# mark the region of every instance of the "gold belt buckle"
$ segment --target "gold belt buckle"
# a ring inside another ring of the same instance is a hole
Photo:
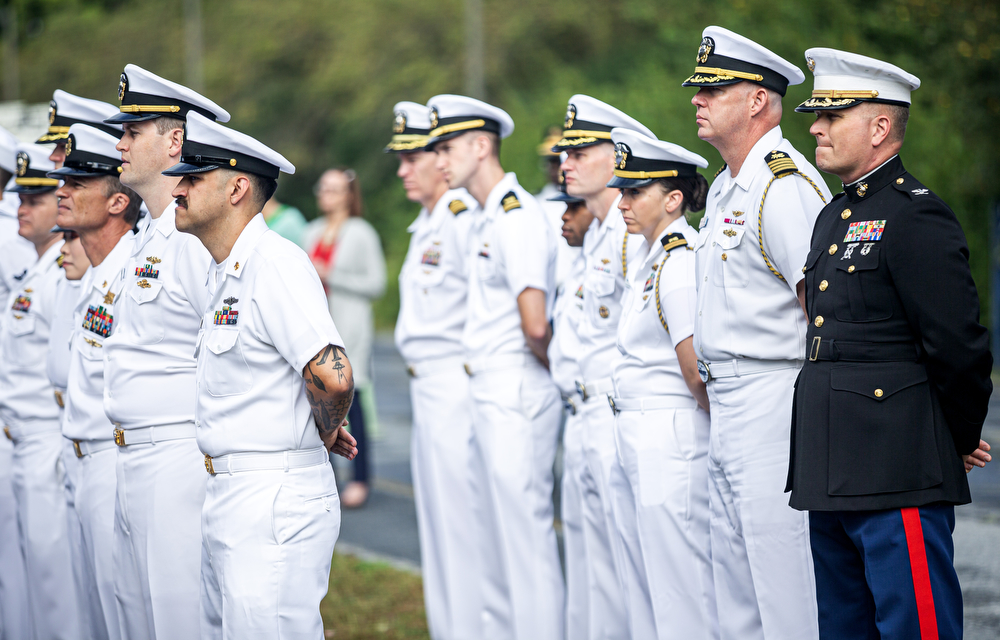
[[[77,458],[83,458],[84,454],[81,449],[79,440],[73,440],[73,447]]]
[[[464,363],[463,366],[465,371],[468,376],[473,376],[473,372],[471,368],[468,363]]]
[[[205,468],[210,475],[216,475],[213,464],[211,455],[205,454],[204,459]]]
[[[8,440],[14,441],[13,440],[13,439],[10,432],[9,427],[5,426],[4,425],[3,430],[3,431]]]
[[[819,352],[819,348],[821,343],[821,337],[817,336],[813,338],[810,350],[809,361],[814,362],[818,359]]]
[[[124,431],[120,428],[116,428],[114,431],[114,441],[117,446],[121,447],[125,447],[126,445],[124,437]]]

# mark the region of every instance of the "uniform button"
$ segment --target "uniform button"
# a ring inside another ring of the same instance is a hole
[[[836,244],[832,244],[829,249],[828,252],[831,256],[835,254],[837,250],[837,246]]]
[[[713,247],[717,246],[717,242],[713,241],[712,245]]]
[[[195,425],[196,423],[196,427],[200,427],[200,420],[196,420]]]
[[[827,280],[823,280],[819,285],[819,289],[822,293],[822,291],[826,291],[828,287],[828,282]]]
[[[707,282],[708,278],[709,277],[705,276],[704,280]]]
[[[803,266],[802,269],[802,273],[806,273],[807,269],[807,266]]]
[[[855,267],[854,265],[850,265],[847,270],[849,272],[847,273],[852,273],[855,271]]]
[[[821,327],[824,323],[824,318],[821,316],[817,316],[814,320],[814,324],[817,328]]]
[[[898,184],[903,184],[904,180],[902,177],[901,177],[896,180],[897,185]]]
[[[648,295],[644,295],[643,298],[644,301],[648,299],[649,296]]]
[[[879,398],[883,397],[884,393],[882,389],[878,388],[879,389],[875,389],[874,393],[875,397]]]
[[[846,209],[842,211],[841,216],[844,220],[848,219],[852,213],[850,209]]]
[[[727,259],[727,255],[726,253],[722,253],[721,255],[721,259],[724,261],[728,260]]]

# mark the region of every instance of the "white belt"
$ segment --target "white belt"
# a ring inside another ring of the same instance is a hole
[[[577,391],[585,402],[592,398],[600,396],[606,396],[614,392],[614,386],[610,377],[604,379],[588,382],[583,382],[577,381],[576,384]]]
[[[117,445],[113,439],[107,440],[79,440],[71,439],[76,457],[81,458],[109,449],[113,448]]]
[[[449,372],[459,372],[463,370],[464,359],[459,356],[425,360],[413,363],[407,361],[407,372],[411,377],[418,378],[422,378]]]
[[[698,361],[698,368],[703,382],[721,378],[738,377],[757,374],[771,371],[795,368],[801,368],[804,362],[803,360],[768,360],[746,359],[734,359],[734,360],[714,362]]]
[[[636,398],[616,398],[609,396],[608,400],[612,410],[616,413],[623,411],[640,411],[670,409],[693,409],[697,407],[697,403],[693,398],[684,396],[673,396],[665,395]]]
[[[114,431],[114,443],[123,448],[127,446],[139,444],[148,444],[190,438],[194,438],[196,434],[196,428],[193,422],[183,422],[178,423],[123,430],[118,422]]]
[[[325,447],[321,446],[312,449],[287,451],[270,453],[237,453],[220,456],[214,458],[205,454],[205,466],[208,473],[214,475],[226,473],[230,474],[238,472],[266,470],[287,470],[314,466],[330,463],[329,454]]]
[[[14,442],[29,436],[51,432],[61,432],[61,427],[58,421],[54,422],[49,422],[41,423],[43,426],[29,425],[15,426],[7,425],[3,427],[3,431],[7,438]]]
[[[489,356],[472,360],[467,360],[464,364],[465,371],[470,377],[482,373],[499,370],[517,368],[525,366],[528,362],[528,357],[534,357],[523,353],[516,354],[506,354],[493,356]]]

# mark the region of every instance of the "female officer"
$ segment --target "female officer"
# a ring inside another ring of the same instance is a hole
[[[630,130],[617,128],[610,132],[616,147],[614,176],[607,186],[621,189],[620,207],[629,232],[645,238],[629,270],[618,333],[619,356],[613,364],[615,427],[618,461],[610,476],[616,527],[624,550],[623,577],[632,638],[712,638],[718,635],[710,552],[707,456],[709,437],[708,394],[699,376],[692,340],[696,297],[694,243],[697,233],[687,222],[684,213],[704,209],[708,186],[696,167],[707,167],[707,160],[676,145],[651,138]]]

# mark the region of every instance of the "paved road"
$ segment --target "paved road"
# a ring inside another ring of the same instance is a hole
[[[381,430],[373,448],[374,489],[367,505],[362,509],[344,512],[338,550],[389,562],[401,568],[419,571],[420,556],[409,466],[410,412],[408,379],[402,361],[392,345],[391,336],[379,335],[375,347],[376,396]],[[996,553],[1000,546],[1000,458],[984,470],[977,469],[970,475],[974,504],[958,509],[955,534],[956,556],[955,563],[963,585],[967,640],[995,640],[1000,637],[1000,554]],[[1000,393],[993,397],[983,438],[995,444],[1000,444]],[[338,466],[338,478],[349,478],[349,470]]]

